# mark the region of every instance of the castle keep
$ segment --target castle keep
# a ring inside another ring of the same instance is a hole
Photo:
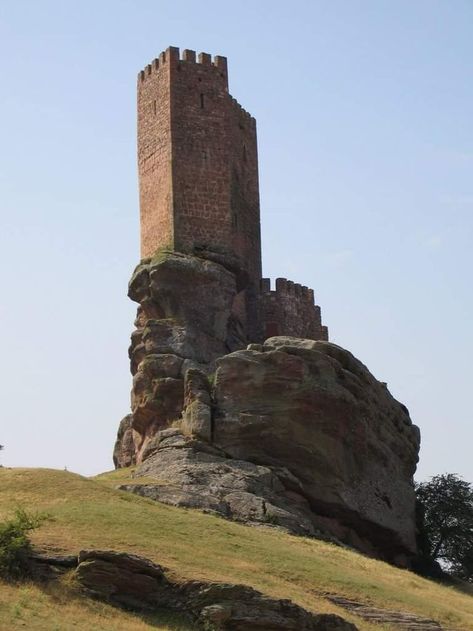
[[[262,279],[256,121],[228,92],[227,58],[200,53],[197,59],[194,51],[184,50],[181,57],[178,48],[170,47],[142,71],[138,75],[138,159],[140,188],[141,256],[147,258],[164,249],[215,259],[216,254],[224,266],[237,272],[239,291],[232,310],[243,326],[248,340],[257,341],[272,335],[292,335],[314,339],[328,339],[327,329],[321,325],[320,308],[315,306],[313,291],[285,279],[277,279],[275,290],[271,291],[269,279]]]
[[[284,278],[262,279],[256,121],[228,94],[227,59],[185,50],[170,47],[138,75],[138,144],[142,257],[129,282],[128,295],[138,306],[129,352],[132,381],[131,411],[121,420],[113,455],[116,468],[134,465],[137,482],[121,488],[172,505],[203,509],[244,523],[273,524],[297,534],[316,536],[321,532],[366,552],[405,566],[416,552],[413,477],[419,449],[419,435],[406,410],[354,355],[329,341],[312,290]],[[151,484],[139,484],[140,477],[151,479]]]

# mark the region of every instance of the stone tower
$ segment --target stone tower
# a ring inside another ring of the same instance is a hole
[[[291,335],[316,339],[327,339],[327,329],[321,325],[320,308],[315,305],[313,290],[284,279],[277,279],[275,291],[271,291],[270,279],[262,279],[260,222],[256,121],[228,92],[227,61],[225,57],[200,53],[197,59],[194,51],[170,47],[138,74],[138,154],[141,232],[141,258],[146,259],[163,249],[214,259],[236,274],[238,291],[231,311],[248,341],[260,341],[272,335]]]
[[[354,356],[340,347],[327,343],[328,333],[311,289],[285,278],[262,278],[257,153],[255,120],[229,95],[226,58],[200,54],[197,61],[194,51],[169,48],[138,75],[138,146],[141,212],[141,260],[133,272],[127,294],[138,306],[129,352],[132,376],[131,412],[121,421],[113,454],[116,467],[136,466],[136,479],[145,476],[155,483],[125,485],[132,492],[167,503],[213,511],[242,522],[277,525],[295,534],[310,536],[323,532],[365,552],[402,564],[416,553],[413,480],[420,438],[406,411]]]
[[[141,254],[143,258],[151,256],[161,247],[189,253],[207,249],[219,252],[242,271],[246,272],[253,285],[257,286],[261,277],[261,253],[256,122],[228,93],[227,58],[201,53],[196,61],[195,51],[184,50],[180,59],[179,48],[170,47],[140,73],[138,79],[138,149],[141,225]]]

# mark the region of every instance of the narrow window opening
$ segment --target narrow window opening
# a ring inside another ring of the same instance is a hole
[[[155,99],[153,103],[153,108],[154,114],[156,117],[157,111],[157,104]]]
[[[246,164],[247,160],[247,152],[246,145],[243,145],[243,160]]]
[[[204,106],[204,95],[202,92],[200,95],[200,106],[203,110]]]

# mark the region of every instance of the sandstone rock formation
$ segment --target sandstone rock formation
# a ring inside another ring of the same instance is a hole
[[[174,505],[201,509],[217,513],[225,517],[248,523],[278,525],[294,533],[308,535],[316,534],[309,505],[305,499],[287,490],[282,481],[292,477],[289,471],[274,472],[272,468],[254,464],[248,461],[230,458],[221,450],[210,444],[182,434],[179,429],[167,429],[158,433],[146,458],[137,471],[139,475],[155,479],[156,483],[120,485],[120,489],[130,491],[146,497]],[[298,481],[294,478],[293,483],[296,487]]]
[[[132,413],[122,420],[114,453],[115,466],[126,466],[140,461],[147,444],[157,431],[181,417],[184,401],[184,378],[189,368],[197,367],[207,372],[214,370],[214,360],[231,351],[246,346],[242,326],[235,313],[240,288],[238,274],[222,264],[229,262],[214,253],[214,260],[161,250],[155,258],[145,260],[136,268],[129,285],[129,297],[140,304],[129,351],[133,381],[131,405]]]
[[[316,517],[313,523],[355,546],[370,551],[382,550],[391,559],[399,554],[415,552],[413,475],[417,461],[420,438],[418,428],[413,426],[406,409],[392,397],[386,387],[375,379],[363,364],[347,351],[331,343],[290,338],[271,338],[263,346],[233,353],[219,360],[214,389],[215,413],[213,438],[215,444],[232,457],[276,467],[286,467],[300,484],[289,489],[305,497]]]
[[[226,631],[357,631],[355,626],[334,614],[313,614],[287,600],[272,599],[247,586],[195,581],[175,583],[167,577],[162,567],[144,558],[124,553],[91,550],[80,552],[75,575],[78,582],[86,592],[100,599],[136,610],[152,610],[167,609],[185,613],[202,628]]]
[[[155,259],[146,261],[135,270],[128,295],[140,303],[130,353],[133,378],[132,413],[121,422],[114,454],[116,466],[138,465],[134,475],[156,479],[156,484],[128,484],[125,489],[166,502],[209,510],[240,521],[276,525],[298,534],[330,536],[370,554],[404,565],[416,553],[413,480],[420,440],[418,428],[412,424],[407,409],[349,352],[328,342],[285,337],[270,338],[263,344],[246,344],[244,329],[236,314],[241,280],[235,272],[216,260],[165,252]]]

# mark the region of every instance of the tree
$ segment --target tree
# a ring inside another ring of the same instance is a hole
[[[467,581],[473,582],[473,486],[455,474],[443,474],[432,477],[429,482],[420,483],[416,485],[416,493],[422,519],[420,539],[423,543],[421,552],[433,561],[438,561],[446,571]]]

